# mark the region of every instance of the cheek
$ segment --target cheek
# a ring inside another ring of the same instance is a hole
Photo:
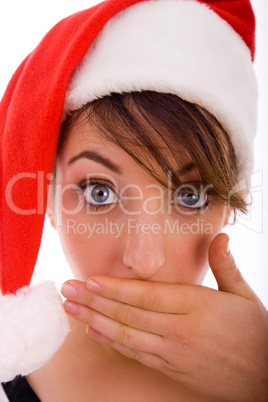
[[[207,272],[209,266],[208,261],[208,252],[210,244],[214,236],[206,235],[201,235],[196,237],[194,241],[193,257],[193,264],[192,266],[194,267],[193,272],[194,278],[191,283],[200,284],[201,284]]]
[[[168,262],[168,266],[173,267],[172,272],[170,272],[169,277],[171,278],[170,282],[196,284],[201,284],[208,269],[208,249],[213,237],[207,234],[189,234],[187,235],[181,235],[177,236],[176,245],[174,239],[172,240],[173,246],[169,251]]]
[[[85,281],[92,275],[97,274],[101,274],[122,277],[128,277],[132,271],[123,266],[122,260],[127,234],[123,231],[118,238],[105,226],[105,222],[110,221],[104,216],[86,218],[83,212],[75,215],[62,214],[62,223],[58,230],[64,252],[71,269],[75,277],[80,280]],[[172,233],[167,233],[163,236],[161,245],[164,249],[165,255],[165,264],[156,274],[152,280],[174,283],[184,283],[201,284],[208,269],[208,249],[213,239],[222,229],[225,215],[218,210],[217,212],[201,219],[193,219],[192,221],[184,222],[186,226],[179,226],[177,234]],[[114,220],[118,223],[118,222],[114,216]]]
[[[208,217],[191,222],[188,222],[183,231],[184,226],[179,227],[181,230],[178,236],[171,238],[169,242],[170,247],[168,252],[169,258],[169,265],[173,267],[173,273],[176,272],[176,278],[173,280],[178,283],[184,283],[201,284],[203,281],[209,267],[208,260],[208,253],[210,245],[215,236],[222,231],[224,222],[225,214],[220,211],[216,211],[219,213],[212,214]]]
[[[92,275],[97,274],[111,275],[113,271],[113,266],[119,255],[120,242],[110,233],[106,231],[104,223],[93,220],[89,222],[82,217],[77,216],[73,217],[63,215],[62,222],[62,226],[58,230],[63,250],[69,265],[75,277],[80,280],[85,281]]]

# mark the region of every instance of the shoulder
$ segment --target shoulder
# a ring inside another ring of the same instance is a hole
[[[1,384],[7,396],[7,401],[14,402],[40,402],[40,400],[34,392],[28,383],[25,377],[20,376],[16,376],[15,379],[9,382]]]

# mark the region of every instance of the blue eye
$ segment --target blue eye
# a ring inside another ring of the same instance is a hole
[[[176,204],[176,205],[186,207],[192,209],[201,209],[205,207],[208,203],[208,196],[207,194],[203,192],[198,193],[196,192],[186,191],[182,191],[177,194],[176,195],[174,200]]]
[[[117,203],[117,197],[115,193],[111,188],[104,184],[99,183],[95,183],[95,184],[90,183],[85,186],[83,193],[85,198],[86,203],[98,206],[114,204],[116,201]]]

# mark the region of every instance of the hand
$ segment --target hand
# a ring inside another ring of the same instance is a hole
[[[98,341],[109,345],[127,357],[137,360],[147,366],[158,370],[177,381],[202,394],[230,401],[268,401],[268,312],[241,275],[235,264],[233,257],[226,247],[228,243],[228,236],[220,233],[213,241],[209,250],[210,264],[220,290],[214,290],[203,286],[141,281],[100,276],[91,277],[87,284],[77,281],[68,281],[76,290],[77,294],[65,302],[66,312],[86,324],[88,334]],[[63,295],[68,296],[63,288]]]

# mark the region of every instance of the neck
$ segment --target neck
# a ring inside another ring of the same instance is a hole
[[[198,401],[207,402],[213,400],[197,395],[185,387],[158,371],[145,366],[138,362],[125,357],[107,345],[101,344],[89,337],[86,333],[86,326],[75,320],[70,318],[71,331],[64,344],[48,364],[37,371],[30,374],[27,378],[30,385],[42,401],[58,401],[73,400],[88,401],[88,394],[92,400],[105,401],[110,400],[111,395],[116,395],[118,402],[125,401],[127,394],[130,402],[153,400],[159,402],[164,400],[186,402]]]
[[[67,338],[63,347],[71,351],[77,356],[81,356],[84,362],[88,360],[92,363],[92,358],[96,357],[97,359],[106,360],[108,364],[109,360],[114,363],[118,362],[123,364],[125,363],[134,362],[121,354],[115,350],[108,344],[101,343],[91,338],[86,332],[86,325],[72,318],[69,318],[70,326],[71,330]]]

